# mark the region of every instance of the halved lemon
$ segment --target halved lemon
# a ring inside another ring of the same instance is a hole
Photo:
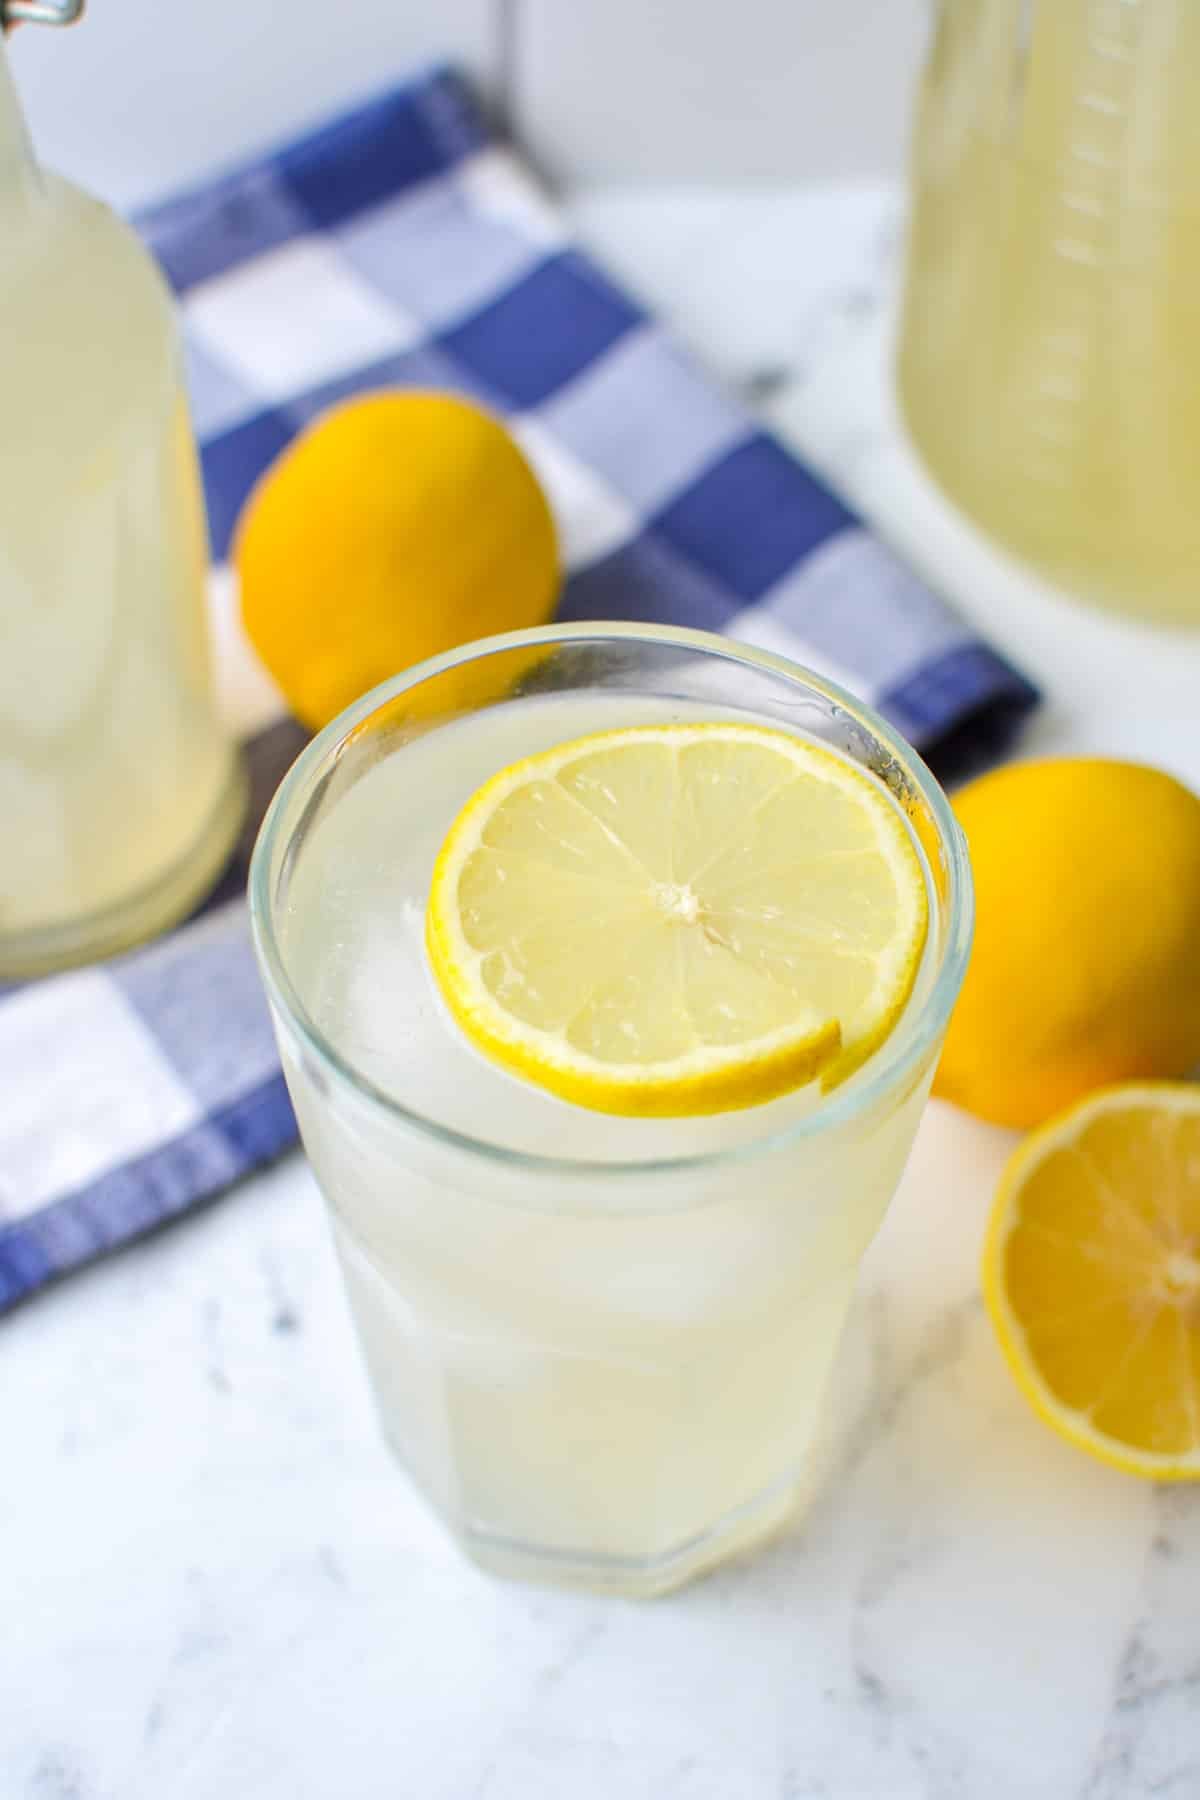
[[[1005,1355],[1025,1395],[1042,1418],[1067,1439],[1113,1466],[1157,1480],[1200,1479],[1200,1085],[1151,1082],[1100,1091],[1033,1134],[1014,1154],[999,1184],[985,1247],[983,1277],[985,1297]]]
[[[766,1101],[834,1068],[846,1073],[894,1025],[912,988],[928,924],[922,867],[904,819],[881,785],[840,757],[779,729],[732,723],[703,723],[622,729],[567,742],[503,770],[479,789],[453,823],[435,866],[426,916],[427,949],[440,991],[463,1032],[503,1066],[580,1106],[645,1117],[712,1113]]]

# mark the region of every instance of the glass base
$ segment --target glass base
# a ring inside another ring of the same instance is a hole
[[[794,1471],[697,1536],[645,1557],[612,1555],[568,1548],[548,1548],[499,1537],[468,1525],[443,1519],[459,1547],[472,1562],[491,1575],[547,1586],[559,1586],[624,1597],[646,1599],[664,1595],[707,1573],[724,1561],[762,1545],[791,1523],[811,1496],[813,1481]]]
[[[229,774],[213,810],[188,853],[154,881],[118,904],[102,911],[45,928],[0,936],[0,981],[15,981],[44,975],[108,957],[158,933],[187,916],[213,886],[232,853],[245,813],[249,789],[241,759],[236,755],[231,758]]]

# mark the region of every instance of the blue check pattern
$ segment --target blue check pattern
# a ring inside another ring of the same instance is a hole
[[[676,342],[565,238],[560,219],[510,152],[491,138],[467,90],[451,71],[436,70],[260,161],[147,213],[139,222],[180,297],[215,557],[224,559],[245,494],[273,457],[319,412],[357,390],[385,385],[449,388],[504,414],[539,473],[556,513],[567,573],[561,615],[691,624],[779,651],[836,676],[882,710],[945,771],[995,756],[1036,698],[1032,687],[860,524],[844,504],[700,370]],[[295,1130],[249,948],[241,886],[245,851],[213,905],[166,939],[109,964],[29,985],[0,998],[0,1312],[70,1269],[204,1201],[295,1142]],[[262,802],[300,738],[284,722],[249,747]]]

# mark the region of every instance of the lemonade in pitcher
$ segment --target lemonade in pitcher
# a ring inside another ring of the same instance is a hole
[[[932,778],[880,720],[798,669],[695,633],[608,626],[550,629],[466,648],[369,695],[318,738],[291,772],[263,828],[251,880],[255,934],[306,1149],[329,1206],[343,1271],[388,1442],[467,1549],[490,1568],[642,1593],[668,1588],[779,1522],[809,1477],[821,1398],[862,1254],[892,1195],[916,1128],[969,937],[969,879],[959,833]]]
[[[0,860],[0,977],[23,976],[114,950],[176,917],[201,896],[227,857],[241,818],[242,782],[232,742],[217,713],[210,668],[204,585],[207,549],[203,504],[183,384],[182,359],[165,284],[133,233],[100,204],[37,165],[27,142],[0,44],[0,395],[0,815],[7,852]]]
[[[919,103],[912,152],[911,224],[898,376],[902,412],[918,449],[946,493],[990,534],[1082,597],[1169,619],[1200,621],[1200,343],[1194,322],[1200,262],[1200,116],[1195,91],[1200,59],[1200,10],[1168,0],[941,0]]]

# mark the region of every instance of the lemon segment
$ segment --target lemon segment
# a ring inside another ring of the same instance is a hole
[[[435,865],[426,917],[426,940],[434,977],[455,1020],[473,1042],[508,1069],[579,1105],[629,1116],[686,1116],[755,1105],[795,1088],[878,1044],[898,1018],[914,983],[928,925],[923,872],[906,824],[881,785],[832,753],[773,727],[708,722],[605,732],[557,746],[500,772],[475,793],[453,824]]]
[[[1178,1082],[1123,1085],[1094,1095],[1033,1135],[1015,1152],[999,1184],[984,1251],[983,1291],[1005,1357],[1033,1409],[1060,1435],[1110,1465],[1156,1480],[1200,1479],[1200,1086]]]

